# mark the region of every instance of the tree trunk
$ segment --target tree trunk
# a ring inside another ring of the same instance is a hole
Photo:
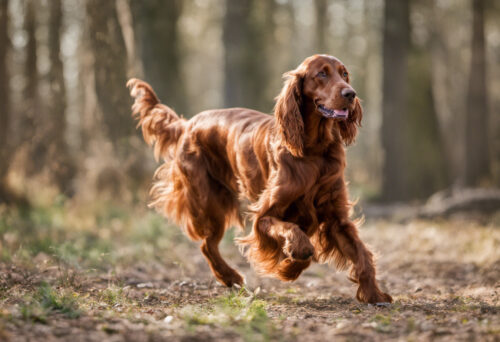
[[[445,151],[443,138],[440,133],[431,82],[431,73],[432,67],[431,58],[427,52],[429,48],[427,43],[419,46],[413,44],[410,55],[409,70],[409,91],[411,95],[408,100],[407,113],[408,113],[407,122],[408,155],[406,175],[408,180],[407,191],[410,199],[417,198],[426,198],[436,192],[449,186],[448,166],[444,157]]]
[[[315,0],[315,15],[316,21],[315,26],[316,24],[315,35],[315,43],[316,53],[328,53],[327,48],[326,37],[326,33],[328,29],[328,5],[327,0]]]
[[[180,113],[186,113],[188,109],[185,87],[182,75],[182,71],[178,23],[182,10],[182,0],[134,0],[132,4],[133,14],[137,34],[136,39],[141,52],[145,80],[150,83],[161,100]]]
[[[225,50],[224,59],[224,74],[225,78],[224,87],[224,103],[225,107],[229,107],[244,106],[245,98],[248,94],[244,82],[244,72],[243,68],[246,50],[242,47],[248,40],[249,32],[248,18],[251,7],[251,0],[244,0],[238,1],[226,0],[226,11],[224,19],[223,38]]]
[[[259,18],[254,15],[253,10],[256,5],[256,0],[244,0],[238,1],[226,0],[226,11],[223,26],[223,39],[225,50],[224,56],[225,60],[224,74],[225,78],[224,91],[224,102],[226,107],[248,107],[269,112],[271,105],[266,99],[267,82],[269,61],[266,60],[265,44],[266,38],[266,33],[259,30]]]
[[[34,0],[26,0],[24,28],[27,38],[27,42],[25,50],[25,61],[24,66],[25,86],[23,92],[23,108],[22,133],[24,142],[28,144],[29,150],[28,159],[26,163],[27,171],[30,175],[37,173],[41,170],[45,153],[45,147],[42,141],[42,133],[44,125],[40,117],[40,106],[38,89],[39,81],[39,76],[37,66],[38,57],[37,52],[36,27],[36,10]]]
[[[95,87],[98,107],[100,108],[107,135],[113,144],[119,158],[123,159],[127,154],[130,136],[135,135],[135,125],[130,113],[130,104],[128,91],[125,86],[127,79],[127,54],[123,37],[118,20],[115,1],[88,0],[86,8],[89,25],[90,43],[94,57]]]
[[[0,0],[0,203],[2,201],[6,187],[7,187],[5,178],[9,168],[10,147],[8,134],[10,123],[10,109],[9,86],[10,77],[9,76],[7,61],[8,51],[10,44],[8,33],[8,0]]]
[[[466,125],[465,139],[466,143],[465,153],[465,186],[477,186],[490,175],[490,164],[488,138],[489,136],[488,132],[489,128],[488,121],[488,91],[486,83],[486,66],[485,45],[484,22],[484,0],[472,0],[473,21],[472,44],[472,53],[467,100]]]
[[[407,157],[406,125],[408,94],[408,54],[410,38],[409,7],[409,0],[385,0],[383,43],[383,99],[382,138],[382,145],[385,152],[385,158],[382,177],[382,197],[386,200],[402,200],[408,198]]]
[[[452,51],[448,48],[446,38],[446,26],[448,22],[442,18],[443,15],[435,4],[432,4],[430,18],[431,16],[430,52],[432,59],[431,81],[433,98],[440,100],[433,102],[438,120],[440,135],[444,147],[443,160],[445,160],[450,180],[455,183],[459,179],[461,164],[459,161],[462,157],[461,144],[457,144],[457,141],[463,140],[460,127],[463,118],[460,111],[455,108],[464,106],[452,96],[453,90],[451,86],[454,67],[451,58]]]
[[[65,138],[66,128],[66,90],[64,78],[63,64],[60,52],[62,25],[63,16],[61,0],[51,0],[49,3],[50,8],[49,29],[49,51],[50,67],[48,76],[50,87],[50,103],[49,107],[50,121],[50,128],[48,134],[51,140],[50,155],[50,166],[52,178],[62,193],[71,194],[71,182],[75,172],[75,168],[69,154],[67,143]]]

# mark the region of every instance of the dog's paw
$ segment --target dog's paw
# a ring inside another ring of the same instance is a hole
[[[372,304],[391,303],[393,302],[393,298],[388,294],[381,291],[377,288],[363,291],[361,287],[358,290],[356,297],[360,302]]]
[[[291,238],[286,240],[283,249],[284,254],[288,257],[292,259],[299,260],[307,260],[313,256],[315,251],[313,246],[305,234],[300,234],[299,236],[295,236]]]
[[[389,304],[393,302],[393,299],[389,294],[381,292],[381,295],[377,299],[375,303],[375,304],[379,306],[383,306]]]
[[[224,275],[225,276],[217,277],[217,278],[221,283],[228,287],[237,287],[241,288],[244,284],[245,283],[244,279],[241,275],[236,272],[233,273]]]
[[[230,280],[228,286],[231,287],[235,286],[240,288],[245,285],[245,281],[243,277],[238,274]]]
[[[299,277],[303,270],[307,268],[311,264],[311,259],[301,260],[286,258],[280,262],[275,270],[275,275],[276,273],[277,278],[283,281],[294,281]]]

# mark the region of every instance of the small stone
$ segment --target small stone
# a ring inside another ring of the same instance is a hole
[[[337,329],[341,329],[347,326],[347,323],[343,322],[339,322],[336,326]]]
[[[19,283],[23,281],[24,279],[25,278],[21,275],[17,273],[12,273],[11,272],[10,277],[14,282]]]
[[[148,283],[140,283],[136,285],[138,289],[139,288],[153,288],[153,284],[150,282],[146,282]]]

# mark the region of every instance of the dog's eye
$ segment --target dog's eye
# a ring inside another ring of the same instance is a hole
[[[348,77],[348,73],[344,71],[343,73],[343,77],[346,78]]]
[[[324,78],[328,77],[327,76],[326,72],[322,71],[320,71],[319,73],[318,71],[317,77]]]

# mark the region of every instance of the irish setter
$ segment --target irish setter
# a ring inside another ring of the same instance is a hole
[[[344,146],[353,143],[362,118],[362,108],[354,90],[349,84],[349,73],[341,61],[329,55],[315,55],[306,59],[296,69],[285,74],[286,79],[283,89],[277,98],[273,116],[249,109],[235,108],[203,111],[189,120],[180,117],[170,108],[160,102],[149,84],[136,79],[129,80],[128,85],[135,100],[132,109],[138,120],[146,142],[153,146],[156,159],[162,158],[164,162],[155,173],[155,181],[151,191],[153,206],[184,228],[186,234],[193,240],[201,240],[201,250],[217,280],[229,287],[244,282],[242,276],[225,262],[217,248],[226,229],[232,225],[244,226],[239,207],[244,198],[248,200],[253,222],[251,234],[236,241],[245,251],[245,255],[259,273],[274,276],[285,281],[295,280],[312,262],[333,262],[341,271],[351,265],[350,279],[359,284],[356,298],[363,303],[392,302],[391,296],[381,291],[377,284],[373,255],[359,238],[356,223],[350,220],[349,214],[351,206],[344,177],[346,163]]]

